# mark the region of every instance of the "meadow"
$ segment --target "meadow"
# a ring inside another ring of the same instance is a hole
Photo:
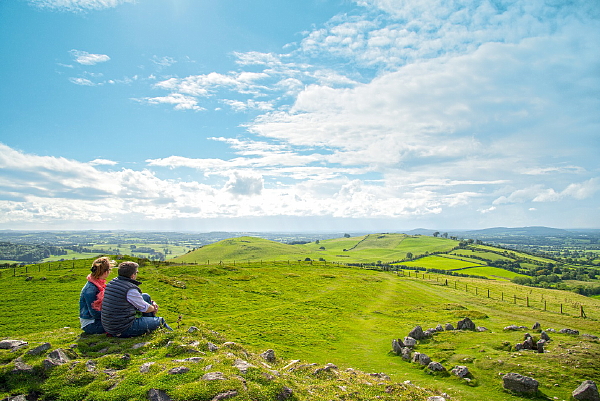
[[[533,377],[541,383],[538,399],[568,399],[570,392],[586,379],[600,380],[600,342],[590,337],[553,333],[546,353],[538,354],[531,351],[515,351],[514,344],[523,341],[524,331],[540,336],[530,328],[537,321],[545,329],[572,328],[591,335],[600,335],[600,301],[569,292],[519,286],[504,280],[457,277],[411,270],[387,271],[347,266],[330,261],[318,262],[311,257],[322,246],[332,254],[345,254],[350,261],[371,260],[394,260],[403,254],[451,250],[454,245],[450,240],[437,241],[423,236],[424,241],[436,245],[430,248],[412,237],[379,236],[328,240],[302,245],[299,253],[291,253],[288,245],[266,243],[246,237],[201,248],[196,251],[211,252],[220,247],[230,253],[214,254],[190,255],[205,259],[204,263],[172,265],[148,263],[139,270],[143,290],[150,293],[160,306],[160,312],[176,329],[174,334],[156,333],[137,340],[158,345],[139,357],[152,357],[167,340],[182,341],[189,336],[185,330],[192,325],[203,328],[203,339],[218,336],[242,345],[251,353],[274,348],[283,365],[297,359],[322,366],[329,363],[366,372],[384,372],[396,383],[411,382],[434,393],[449,393],[453,400],[496,400],[521,399],[502,390],[502,373],[515,372]],[[78,336],[78,296],[92,261],[88,260],[2,270],[0,278],[0,337],[21,338],[32,342],[77,343],[91,355],[104,346],[122,353],[136,341]],[[450,370],[457,365],[467,366],[473,375],[469,383],[452,375],[436,375],[390,352],[392,339],[405,337],[416,324],[428,328],[447,323],[454,324],[465,316],[487,329],[483,332],[445,331],[419,343],[416,350],[427,354]],[[357,399],[333,384],[342,377],[330,376],[328,384],[300,384],[306,376],[286,383],[298,387],[297,400]],[[123,399],[125,393],[138,394],[132,380],[124,379],[114,393],[104,392],[103,399]],[[0,399],[14,393],[12,386],[26,388],[26,384],[0,380]],[[181,397],[192,382],[183,377],[167,384]],[[61,370],[55,379],[58,384],[74,379]],[[98,387],[97,377],[85,380],[89,392]],[[505,331],[504,327],[515,324],[526,326],[528,330]],[[415,394],[400,399],[426,400],[427,394]],[[165,366],[171,362],[163,352],[155,357]],[[388,247],[378,253],[367,243],[384,244]],[[0,366],[8,359],[9,351],[0,350]],[[499,272],[481,266],[491,278]],[[312,387],[329,389],[311,394]],[[9,363],[0,374],[13,368]],[[245,245],[235,252],[235,244]],[[189,399],[209,399],[197,395]],[[443,258],[452,264],[460,261]],[[154,380],[169,380],[159,375]],[[221,354],[221,366],[227,358]]]

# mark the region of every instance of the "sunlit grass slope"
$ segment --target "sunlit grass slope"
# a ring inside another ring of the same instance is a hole
[[[405,276],[401,274],[337,266],[332,264],[284,261],[243,264],[141,267],[142,290],[150,292],[161,307],[160,314],[175,326],[180,314],[182,326],[197,325],[218,331],[226,338],[258,351],[272,347],[283,360],[300,359],[322,365],[331,361],[342,369],[351,367],[367,372],[383,372],[400,382],[410,380],[417,384],[451,394],[454,400],[500,400],[515,399],[502,390],[501,373],[514,372],[537,378],[544,397],[568,399],[570,392],[586,379],[598,380],[600,345],[597,340],[549,332],[552,339],[545,354],[514,351],[514,344],[523,341],[523,332],[506,332],[503,327],[514,324],[530,327],[537,321],[545,328],[573,328],[585,333],[600,335],[600,301],[561,291],[522,287],[507,282],[433,275]],[[77,265],[58,270],[19,272],[14,277],[11,270],[3,270],[0,279],[0,303],[3,307],[0,322],[0,336],[25,337],[39,341],[44,341],[41,333],[63,327],[73,327],[64,342],[78,342],[77,301],[88,269]],[[451,375],[447,377],[430,375],[421,367],[389,353],[392,339],[405,337],[416,324],[426,328],[455,322],[469,316],[476,324],[488,328],[485,332],[441,332],[431,340],[423,341],[416,348],[450,369],[456,365],[466,365],[474,375],[470,384]],[[119,341],[103,339],[99,342],[114,341],[106,345],[120,350]],[[580,306],[585,308],[588,319],[579,318]],[[562,315],[556,307],[557,302],[565,303]],[[150,336],[149,341],[162,344],[162,340]],[[331,393],[327,398],[313,398],[317,400],[336,399]],[[545,300],[553,303],[544,310]]]
[[[370,234],[364,236],[324,240],[305,244],[289,245],[253,237],[243,237],[224,240],[195,250],[172,260],[178,262],[194,263],[223,262],[282,261],[292,261],[309,259],[331,262],[358,263],[374,263],[378,261],[388,263],[404,259],[409,252],[414,255],[442,251],[448,251],[454,248],[459,242],[453,240],[423,236],[408,236],[404,234]]]

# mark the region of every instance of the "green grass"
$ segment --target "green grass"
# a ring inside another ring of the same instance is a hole
[[[503,269],[491,266],[483,266],[479,267],[468,268],[460,271],[460,273],[471,275],[483,276],[495,279],[506,280],[510,280],[515,277],[526,277],[524,275]]]
[[[402,264],[411,267],[419,267],[428,269],[449,270],[458,270],[465,269],[477,266],[481,266],[481,263],[469,262],[463,260],[440,256],[429,256],[413,261],[402,262]]]
[[[503,327],[512,324],[531,326],[537,320],[545,327],[578,329],[583,333],[600,334],[600,301],[570,293],[517,286],[511,283],[427,274],[416,279],[414,271],[410,277],[384,272],[320,264],[279,262],[275,263],[253,263],[248,266],[233,265],[141,267],[142,290],[149,292],[161,307],[160,313],[173,325],[181,313],[183,327],[194,324],[219,333],[257,353],[272,347],[284,361],[298,359],[322,365],[331,361],[342,369],[350,367],[367,372],[386,372],[396,382],[411,381],[421,386],[448,393],[460,400],[507,400],[499,373],[513,371],[534,377],[542,383],[541,389],[546,396],[564,398],[585,379],[596,379],[600,362],[589,356],[600,352],[600,346],[597,342],[555,333],[547,354],[519,353],[509,351],[508,345],[521,341],[522,332],[504,332]],[[5,270],[0,278],[0,302],[3,306],[0,335],[41,341],[48,336],[58,335],[66,344],[79,342],[77,301],[88,268],[83,266],[72,269],[33,271],[15,276]],[[478,325],[487,327],[489,332],[445,332],[419,345],[418,351],[426,353],[450,369],[457,364],[466,364],[476,379],[471,386],[452,376],[442,377],[430,375],[417,366],[389,353],[392,338],[403,338],[417,323],[426,328],[449,322],[455,325],[463,316],[470,316]],[[199,394],[209,389],[193,384],[199,370],[184,381],[176,383],[163,372],[149,380],[153,385],[173,388],[182,400],[185,394]],[[83,370],[70,374],[59,369],[57,375],[48,386],[50,393],[76,376],[77,380],[90,381],[85,390],[104,389],[97,377],[85,379]],[[122,380],[123,389],[134,389],[139,376],[135,372],[141,361],[136,361]],[[104,338],[96,346],[86,345],[96,350],[106,346],[120,350],[124,341]],[[158,346],[154,350],[143,356],[155,358],[165,367],[172,366]],[[303,399],[326,400],[334,398],[331,388],[311,399],[307,391]],[[164,342],[164,335],[157,334],[149,339],[156,344]],[[191,337],[181,331],[176,331],[176,342]],[[583,305],[589,318],[579,319],[579,305]],[[74,397],[82,389],[74,388],[64,393]],[[103,399],[120,399],[115,393],[107,392]],[[219,369],[229,368],[222,354]],[[564,304],[563,315],[557,310],[560,303]],[[7,358],[8,352],[2,352],[0,358]],[[260,391],[269,391],[257,385]]]

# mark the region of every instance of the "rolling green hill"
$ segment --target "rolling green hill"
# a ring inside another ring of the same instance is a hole
[[[404,259],[409,252],[415,255],[427,252],[443,252],[450,251],[458,245],[458,241],[422,236],[408,236],[404,234],[370,234],[365,236],[324,240],[305,244],[289,245],[254,237],[242,237],[225,240],[199,248],[186,254],[170,260],[170,261],[189,263],[225,262],[229,263],[236,262],[305,260],[306,258],[331,262],[356,263],[371,263],[379,261],[387,263]]]

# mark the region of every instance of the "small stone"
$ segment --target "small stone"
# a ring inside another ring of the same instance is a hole
[[[564,328],[560,330],[559,333],[574,335],[579,335],[579,331],[577,330],[566,328]]]
[[[504,327],[504,330],[507,331],[515,331],[519,330],[519,327],[515,325],[511,325]]]
[[[464,379],[470,375],[470,373],[467,367],[466,366],[462,366],[458,365],[454,367],[451,372],[457,376]]]
[[[15,365],[12,371],[14,373],[28,373],[33,371],[33,367],[19,360],[15,360]]]
[[[445,400],[447,399],[442,396],[431,396],[427,398],[427,401],[447,401]]]
[[[150,389],[148,392],[148,397],[147,397],[149,401],[172,401],[172,400],[165,391],[157,389]]]
[[[270,363],[274,363],[276,360],[275,353],[273,349],[269,349],[259,355],[268,362]]]
[[[293,390],[287,387],[285,387],[278,393],[277,397],[277,401],[284,401],[290,398],[293,394]]]
[[[96,369],[96,362],[93,360],[87,360],[85,364],[87,372],[94,372]]]
[[[546,332],[547,331],[542,331],[540,334],[541,339],[546,341],[546,342],[550,341],[550,338]]]
[[[229,391],[221,393],[212,398],[211,401],[219,401],[234,397],[238,395],[238,394],[237,390],[229,390]]]
[[[487,328],[482,326],[478,326],[476,329],[477,332],[484,332],[489,330]]]
[[[255,366],[241,359],[236,359],[234,362],[233,366],[239,369],[242,374],[246,374],[249,368],[254,367],[256,367]]]
[[[168,373],[171,374],[181,374],[189,372],[191,370],[187,367],[181,366],[180,367],[176,367],[169,370]]]
[[[27,396],[23,394],[12,397],[9,397],[5,399],[1,400],[4,401],[28,401],[27,398]]]
[[[51,344],[47,342],[46,342],[28,351],[27,350],[27,354],[32,355],[39,355],[44,352],[51,348]]]
[[[411,352],[412,352],[410,348],[406,347],[404,347],[403,349],[402,347],[401,354],[403,359],[406,360],[410,361],[411,357]]]
[[[196,326],[192,326],[186,331],[189,333],[193,333],[199,330]]]
[[[143,342],[141,343],[137,343],[135,344],[130,348],[134,349],[138,349],[146,346],[150,344],[149,342]]]
[[[454,330],[454,326],[450,323],[446,323],[445,326],[445,330],[448,331],[452,331]]]
[[[384,380],[389,381],[392,379],[386,374],[384,373],[369,373],[369,376]]]
[[[409,336],[408,336],[404,338],[403,342],[405,346],[411,348],[415,347],[417,343],[416,339]]]
[[[6,339],[8,340],[4,340],[0,341],[0,349],[10,349],[19,348],[28,344],[26,341],[16,340]]]
[[[207,345],[208,349],[210,352],[214,352],[218,351],[219,347],[211,342],[208,342]]]
[[[441,372],[446,371],[446,370],[441,363],[431,361],[427,366],[428,369],[435,372]]]
[[[597,340],[600,338],[597,336],[593,335],[585,333],[586,334],[582,334],[582,337],[592,340]]]
[[[215,380],[227,380],[222,372],[209,372],[202,376],[202,380],[212,381]]]
[[[537,322],[532,326],[532,330],[540,330],[541,328],[541,326],[539,322]]]
[[[403,341],[399,339],[396,339],[392,340],[392,350],[396,355],[400,355],[404,346]]]

